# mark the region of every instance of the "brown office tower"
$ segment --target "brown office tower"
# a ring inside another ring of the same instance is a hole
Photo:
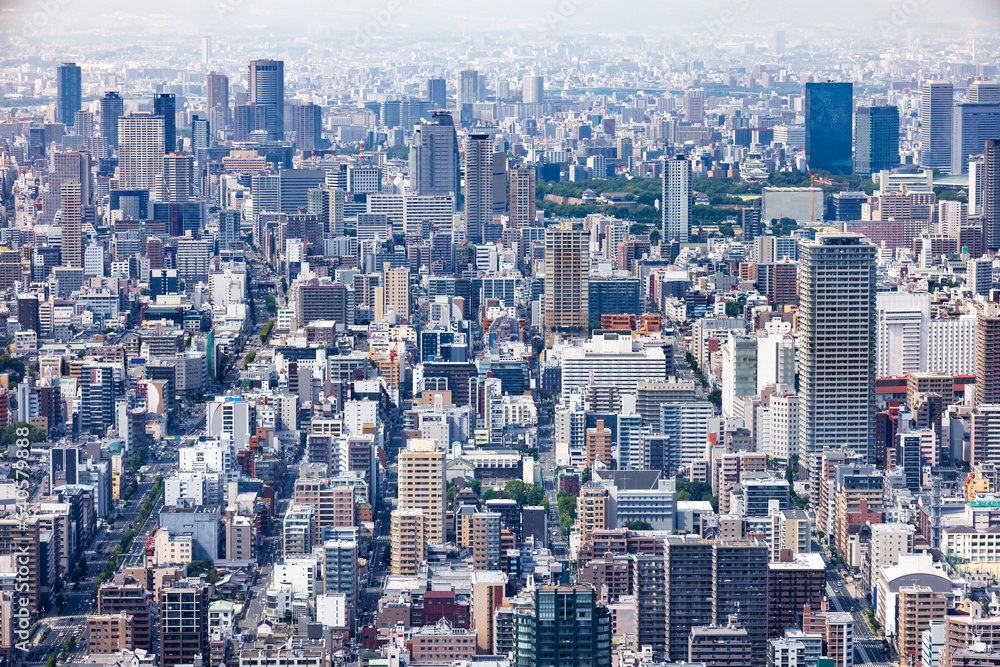
[[[588,328],[588,285],[589,263],[588,238],[583,229],[573,229],[569,222],[563,222],[559,228],[547,228],[545,236],[545,284],[543,320],[546,336],[553,333],[584,334]]]
[[[208,653],[208,595],[204,585],[186,580],[182,580],[161,588],[159,595],[160,629],[160,667],[173,667],[180,664],[192,664],[197,656],[202,656]]]

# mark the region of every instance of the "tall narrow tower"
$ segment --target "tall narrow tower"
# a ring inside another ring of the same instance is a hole
[[[264,110],[264,128],[268,133],[268,139],[275,141],[281,141],[284,137],[284,88],[283,61],[269,60],[255,60],[249,62],[248,71],[249,95],[249,104],[262,106]]]
[[[469,244],[482,244],[484,226],[492,220],[493,194],[492,190],[493,168],[493,141],[488,134],[471,134],[466,137],[464,150],[465,182],[466,238]]]
[[[676,156],[666,161],[663,174],[662,193],[662,242],[677,240],[683,243],[689,241],[691,214],[691,164],[684,156]]]
[[[953,110],[954,91],[952,83],[945,81],[928,81],[923,84],[920,114],[921,132],[919,163],[921,167],[946,170],[950,169],[952,160]]]
[[[876,247],[859,233],[817,234],[816,240],[802,245],[799,268],[800,318],[799,379],[800,383],[799,444],[800,467],[812,493],[818,494],[823,452],[850,446],[872,462],[874,455],[874,383],[876,328],[875,307],[876,281]]]
[[[57,68],[57,121],[62,123],[67,127],[72,127],[74,123],[74,113],[82,108],[81,82],[81,68],[74,63],[65,63]]]
[[[69,179],[61,183],[60,195],[61,199],[61,219],[62,228],[61,249],[62,265],[69,267],[83,268],[81,239],[82,219],[81,184],[78,179]]]
[[[544,328],[547,336],[552,333],[564,333],[579,334],[586,333],[589,324],[588,281],[589,264],[588,237],[582,229],[574,229],[568,221],[545,230],[545,257]]]

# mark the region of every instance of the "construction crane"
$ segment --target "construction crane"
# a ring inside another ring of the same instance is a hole
[[[814,208],[814,198],[815,194],[814,189],[815,177],[812,173],[807,159],[805,159],[805,164],[810,180],[810,209],[809,211],[810,221],[812,221],[813,214]]]

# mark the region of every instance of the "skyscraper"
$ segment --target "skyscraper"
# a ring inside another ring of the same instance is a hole
[[[544,77],[539,75],[525,75],[522,80],[522,95],[524,104],[540,104],[544,103]]]
[[[444,111],[434,111],[430,121],[423,120],[414,126],[414,133],[410,148],[410,186],[412,194],[442,196],[457,195],[459,191],[459,160],[457,138],[452,114]]]
[[[1000,82],[996,81],[979,80],[971,83],[968,90],[968,99],[970,104],[1000,104]]]
[[[784,53],[785,45],[785,30],[776,30],[774,34],[774,44],[773,55],[781,55]]]
[[[813,171],[820,169],[827,170],[834,174],[852,174],[853,83],[822,82],[805,84],[805,142],[806,160]]]
[[[982,210],[984,243],[987,249],[994,251],[1000,250],[1000,138],[984,142],[984,149],[983,160],[981,165],[983,198],[980,205]]]
[[[515,229],[535,226],[536,208],[535,179],[535,171],[533,165],[518,165],[510,170],[509,191],[509,198],[510,228]]]
[[[545,230],[545,263],[544,308],[543,318],[546,335],[553,333],[586,333],[589,324],[588,315],[589,308],[588,295],[589,247],[587,234],[582,229],[573,229],[570,222],[562,222],[559,227],[550,227]]]
[[[885,169],[890,170],[900,165],[899,146],[899,111],[897,106],[889,106],[869,107],[857,108],[856,123],[856,142],[855,173],[861,175],[870,175]]]
[[[188,201],[192,195],[192,186],[194,175],[194,155],[186,155],[178,152],[174,152],[165,155],[163,159],[163,167],[162,190],[158,199],[162,201]]]
[[[195,163],[201,166],[207,164],[208,160],[208,155],[207,150],[210,144],[210,122],[205,118],[196,114],[192,116],[191,127],[191,132],[192,136],[191,141],[192,152],[194,153]]]
[[[248,70],[249,100],[250,104],[264,107],[264,128],[268,133],[268,139],[275,141],[281,141],[284,137],[284,86],[283,61],[267,60],[255,60],[249,62]]]
[[[484,226],[492,221],[493,190],[492,186],[493,174],[493,141],[489,134],[469,134],[465,140],[464,153],[466,239],[469,244],[482,244]]]
[[[222,109],[225,123],[227,127],[231,124],[231,118],[229,100],[229,81],[226,75],[212,71],[206,77],[206,104],[209,114],[214,109]]]
[[[674,240],[684,243],[689,241],[690,233],[691,209],[691,168],[690,163],[684,155],[679,155],[666,160],[663,174],[662,193],[662,237],[661,241],[665,243]]]
[[[445,79],[441,78],[429,78],[426,83],[426,98],[431,104],[433,109],[447,109],[447,91],[446,87],[447,83]]]
[[[983,311],[978,315],[976,338],[976,399],[978,404],[995,404],[1000,403],[1000,306],[994,303],[987,303]]]
[[[118,118],[124,114],[124,104],[122,99],[117,91],[106,91],[100,102],[101,113],[101,134],[108,139],[108,150],[118,151]]]
[[[81,89],[82,83],[81,68],[74,63],[64,63],[57,68],[57,104],[56,108],[57,116],[56,120],[71,128],[74,124],[74,114],[82,108],[82,98]]]
[[[973,104],[957,104],[953,109],[953,125],[951,173],[957,176],[969,171],[969,157],[980,155],[986,141],[1000,138],[1000,103],[991,103]]]
[[[766,542],[753,540],[719,541],[715,546],[714,571],[714,608],[716,625],[723,626],[731,615],[735,615],[741,627],[747,630],[754,665],[764,665],[768,635],[768,573],[769,550]]]
[[[953,85],[947,81],[928,81],[923,84],[920,114],[921,131],[919,159],[919,167],[950,170],[952,160],[953,114],[953,102],[954,96]]]
[[[61,200],[62,240],[61,248],[62,266],[83,268],[81,235],[82,221],[81,186],[80,180],[70,179],[61,184],[60,193]]]
[[[464,106],[474,104],[479,101],[481,87],[479,71],[475,70],[469,69],[460,71],[458,90],[458,102],[460,110]]]
[[[802,244],[799,268],[800,309],[799,376],[800,386],[799,445],[800,467],[812,493],[818,493],[823,453],[846,445],[856,450],[869,460],[873,460],[875,341],[876,247],[858,233],[818,234],[815,241]]]
[[[202,64],[207,66],[211,60],[212,54],[212,44],[210,36],[202,37]]]
[[[295,119],[296,145],[299,150],[304,152],[313,151],[320,148],[322,127],[322,108],[309,101],[295,108]]]
[[[176,99],[174,93],[156,93],[153,98],[154,114],[164,117],[164,148],[165,152],[172,152],[177,150],[176,131]]]
[[[136,113],[126,116],[121,116],[118,120],[119,152],[119,181],[121,189],[143,189],[155,194],[157,180],[162,176],[164,153],[164,119],[160,116],[148,113]]]
[[[702,125],[704,122],[704,88],[695,88],[685,90],[683,101],[684,120],[693,125]]]

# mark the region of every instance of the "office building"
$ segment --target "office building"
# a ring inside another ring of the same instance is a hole
[[[469,134],[465,140],[464,153],[465,200],[466,228],[466,241],[470,244],[480,244],[484,242],[484,227],[493,221],[493,141],[489,134]]]
[[[829,171],[834,174],[849,174],[853,172],[852,153],[853,105],[853,83],[829,82],[805,83],[805,150],[807,163],[813,171],[821,169]]]
[[[154,114],[163,117],[164,125],[164,140],[165,152],[173,152],[177,150],[176,117],[176,96],[172,93],[156,93],[153,97],[153,104]]]
[[[869,176],[884,169],[891,170],[900,164],[899,145],[899,109],[895,106],[879,106],[875,107],[858,107],[856,114],[856,137],[855,174]],[[839,220],[860,220],[860,210],[858,217],[838,217]]]
[[[687,663],[717,666],[738,667],[749,667],[762,663],[754,661],[754,654],[747,630],[739,626],[736,616],[732,616],[729,625],[720,627],[715,625],[692,628],[689,636],[688,645]]]
[[[985,142],[982,166],[983,195],[981,205],[982,211],[984,246],[991,251],[1000,251],[1000,139],[993,139]]]
[[[356,614],[359,581],[358,558],[358,547],[357,542],[348,540],[329,540],[323,543],[323,589],[325,595],[343,595],[347,614],[347,627],[353,627]]]
[[[515,628],[516,636],[514,662],[515,667],[534,667],[544,665],[551,667],[611,667],[611,614],[607,608],[598,604],[596,591],[590,586],[542,586],[536,587],[533,597],[533,605],[515,610]]]
[[[662,241],[667,242],[675,240],[684,243],[689,242],[692,210],[691,205],[691,164],[684,156],[676,156],[665,161],[663,176],[661,205],[662,209]]]
[[[543,320],[546,336],[556,333],[586,333],[588,326],[589,291],[588,284],[589,263],[588,236],[582,229],[573,229],[570,224],[565,222],[556,227],[550,227],[545,230],[545,283]]]
[[[684,120],[691,125],[704,125],[705,92],[703,88],[690,88],[684,91],[683,102],[683,110]]]
[[[155,194],[157,184],[163,173],[163,160],[165,153],[165,130],[163,117],[147,113],[134,113],[118,118],[118,137],[119,141],[118,158],[119,187],[125,190],[144,190]]]
[[[445,111],[433,111],[430,121],[422,119],[414,126],[409,158],[410,174],[410,195],[456,196],[459,192],[459,156],[456,131],[452,114]],[[492,151],[492,144],[483,150]]]
[[[426,83],[426,100],[431,103],[432,108],[436,110],[442,110],[447,108],[447,81],[442,78],[429,78]]]
[[[254,60],[249,62],[248,73],[249,104],[263,110],[263,127],[258,128],[267,131],[267,138],[272,141],[281,141],[284,137],[284,61],[266,60]]]
[[[457,102],[459,111],[464,111],[466,107],[470,107],[480,100],[481,88],[480,73],[476,70],[467,69],[459,72],[459,79],[457,87],[458,98]]]
[[[186,155],[178,152],[174,152],[164,155],[163,160],[163,166],[162,189],[157,198],[161,201],[172,201],[183,202],[188,201],[192,198],[195,175],[194,156],[190,154]]]
[[[118,119],[124,114],[124,103],[118,91],[107,91],[100,101],[101,135],[107,139],[109,151],[118,151],[118,131],[119,123]]]
[[[953,108],[954,94],[953,85],[947,81],[933,80],[924,82],[921,95],[920,120],[921,127],[919,161],[919,167],[949,171],[952,164]]]
[[[875,246],[858,234],[840,234],[818,234],[816,240],[802,245],[799,269],[800,308],[799,340],[800,468],[813,493],[818,493],[823,452],[848,446],[873,460],[875,335]]]
[[[74,126],[74,114],[82,108],[82,87],[81,68],[73,62],[64,63],[57,68],[56,77],[57,90],[56,113],[56,120],[68,128]]]
[[[969,157],[983,154],[985,142],[1000,138],[1000,103],[984,104],[969,104],[958,104],[954,107],[953,120],[952,155],[951,172],[954,176],[969,172]]]
[[[735,616],[746,631],[755,664],[764,664],[768,634],[768,575],[769,550],[766,543],[753,540],[731,540],[716,543],[714,557],[714,612],[716,625],[720,625],[728,620],[730,616]]]
[[[296,146],[300,151],[309,152],[321,148],[322,118],[322,107],[311,102],[295,107],[295,119]]]

